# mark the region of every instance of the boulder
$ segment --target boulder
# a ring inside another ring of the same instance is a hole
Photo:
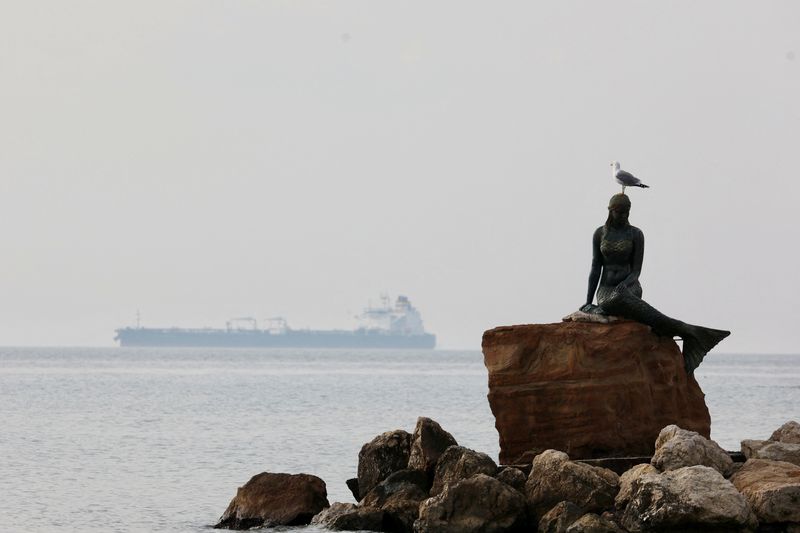
[[[447,486],[440,494],[424,501],[420,506],[419,517],[414,526],[415,533],[494,533],[518,531],[523,529],[526,522],[525,499],[522,494],[494,478],[483,474],[477,474],[469,478]]]
[[[800,444],[800,423],[793,421],[789,421],[773,432],[769,440],[793,444]]]
[[[747,458],[760,459],[765,459],[775,461],[781,461],[791,463],[800,466],[800,444],[789,443],[785,442],[776,442],[766,441],[766,444],[753,451]]]
[[[451,446],[446,449],[437,462],[434,471],[434,477],[430,496],[435,496],[442,492],[447,485],[468,478],[477,473],[482,473],[493,477],[497,470],[497,465],[488,455],[459,446]]]
[[[568,501],[561,501],[550,510],[538,521],[538,533],[566,533],[567,529],[579,518],[584,515],[585,511],[573,503]]]
[[[419,417],[411,441],[411,450],[407,468],[426,471],[432,476],[437,461],[447,448],[457,444],[456,440],[435,421],[425,417]]]
[[[569,501],[589,512],[593,511],[600,512],[613,508],[615,497],[619,489],[619,477],[613,472],[607,469],[587,465],[582,463],[570,461],[567,454],[554,450],[547,450],[534,459],[531,472],[528,478],[525,489],[529,512],[537,521],[553,507],[560,502]]]
[[[358,492],[362,497],[392,473],[407,468],[410,455],[411,436],[408,432],[401,430],[396,430],[383,433],[377,436],[371,441],[363,445],[359,453],[358,468]]]
[[[691,466],[658,474],[644,474],[633,482],[631,497],[622,515],[622,525],[630,532],[691,530],[710,531],[743,531],[755,529],[757,522],[744,496],[715,469],[705,466]]]
[[[637,465],[627,471],[621,475],[619,481],[620,485],[620,489],[615,499],[615,507],[618,509],[624,509],[629,502],[632,491],[633,482],[644,474],[657,474],[660,472],[654,466],[645,463]]]
[[[741,451],[746,459],[750,459],[757,450],[771,443],[773,441],[765,440],[746,439],[741,441]]]
[[[325,482],[316,476],[305,474],[270,473],[264,472],[252,477],[244,486],[240,487],[215,528],[240,529],[247,529],[258,526],[299,525],[309,524],[312,518],[329,505]]]
[[[383,520],[383,512],[377,509],[369,507],[361,507],[351,503],[343,503],[337,502],[313,517],[311,524],[320,526],[331,530],[352,531],[381,531]]]
[[[683,429],[675,425],[669,425],[660,432],[655,444],[656,449],[651,461],[652,465],[662,471],[674,470],[688,466],[704,465],[713,468],[724,476],[729,475],[733,467],[733,462],[729,454],[720,447],[717,443],[702,436],[696,432]]]
[[[761,459],[749,459],[739,471],[731,477],[731,482],[744,496],[748,500],[760,523],[766,524],[791,522],[800,523],[800,467],[791,463]]]
[[[578,519],[567,528],[566,533],[625,533],[623,529],[618,526],[615,522],[605,517],[592,513],[588,513]]]
[[[517,468],[511,467],[504,467],[495,476],[499,481],[503,482],[522,493],[524,493],[527,478],[523,471]]]
[[[412,532],[414,522],[417,518],[421,501],[428,498],[430,486],[427,473],[417,470],[406,469],[393,473],[365,495],[360,506],[381,510],[383,514],[383,531],[403,532]]]
[[[685,372],[682,354],[672,338],[657,336],[645,325],[630,320],[607,324],[571,322],[550,324],[498,327],[484,333],[482,345],[485,365],[488,369],[489,401],[500,438],[500,464],[528,463],[535,454],[547,449],[558,449],[577,459],[617,456],[652,456],[659,430],[672,423],[709,437],[710,419],[703,393],[693,376]]]

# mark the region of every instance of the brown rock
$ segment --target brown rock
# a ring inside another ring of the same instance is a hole
[[[489,373],[489,401],[500,437],[500,464],[529,461],[533,454],[549,448],[565,451],[575,459],[611,456],[650,456],[653,452],[655,439],[665,425],[676,424],[709,437],[710,419],[702,391],[693,376],[685,374],[682,354],[672,338],[656,336],[647,326],[634,322],[624,321],[612,324],[570,323],[500,327],[484,333],[483,344],[484,361]]]
[[[244,486],[240,487],[215,528],[246,529],[259,526],[298,525],[308,524],[313,517],[329,505],[327,498],[326,486],[323,480],[315,476],[306,474],[293,474],[263,472],[251,478]]]
[[[737,473],[732,476],[731,481],[734,485],[747,499],[761,523],[771,523],[800,522],[800,467],[791,463],[761,459],[749,459]]]
[[[779,428],[771,435],[769,440],[793,444],[800,444],[800,423],[793,421],[788,421]]]
[[[655,444],[656,449],[651,461],[652,465],[662,471],[676,470],[683,467],[701,465],[713,468],[725,477],[731,473],[733,465],[731,457],[714,441],[706,438],[693,431],[689,431],[674,425],[669,425],[660,432]]]
[[[495,477],[500,481],[523,493],[527,478],[523,471],[517,468],[511,467],[503,467]]]
[[[332,505],[318,514],[312,519],[311,524],[321,526],[331,530],[356,531],[381,531],[383,520],[383,512],[378,509],[367,507],[361,507],[351,503],[343,503],[337,502]]]
[[[565,533],[571,524],[584,515],[585,511],[573,503],[568,501],[562,501],[547,512],[539,521],[537,529],[538,533]]]
[[[624,509],[628,505],[632,491],[633,482],[645,474],[658,474],[659,472],[655,467],[649,464],[641,464],[635,466],[621,475],[619,480],[620,484],[620,489],[615,499],[615,505],[617,509]]]
[[[776,461],[781,461],[791,463],[800,466],[800,444],[781,442],[775,442],[767,441],[766,445],[756,450],[751,454],[750,458],[759,459],[766,459]]]
[[[534,459],[532,469],[527,481],[525,491],[530,513],[536,520],[540,520],[543,515],[559,502],[568,501],[573,503],[587,511],[602,512],[613,508],[615,497],[619,489],[619,477],[612,471],[605,469],[571,461],[565,453],[554,450],[547,450]]]
[[[526,523],[525,500],[522,494],[492,477],[482,474],[477,474],[467,479],[447,486],[441,494],[426,500],[420,506],[419,518],[414,526],[415,533],[496,533],[520,531]]]
[[[488,455],[459,446],[450,446],[444,452],[436,463],[433,484],[429,496],[435,496],[442,492],[446,486],[467,478],[479,473],[494,476],[497,470],[497,465]]]
[[[772,442],[773,441],[765,440],[746,439],[741,441],[741,451],[744,456],[748,459],[752,458],[754,453],[759,449],[763,447]]]
[[[446,431],[436,422],[429,418],[423,417],[419,417],[412,437],[410,457],[408,463],[408,468],[426,471],[432,476],[436,463],[441,455],[450,446],[457,445],[456,441],[451,434]]]
[[[577,520],[567,528],[566,533],[624,533],[624,530],[611,520],[593,513],[588,513]]]
[[[363,445],[359,453],[358,470],[358,492],[362,497],[392,473],[407,468],[410,454],[411,436],[408,432],[401,430],[396,430],[383,433],[377,436],[371,441]]]
[[[407,469],[393,473],[374,488],[361,501],[362,506],[381,510],[384,514],[383,530],[398,532],[412,532],[414,522],[418,517],[420,502],[429,497],[429,478],[426,472],[415,470]]]

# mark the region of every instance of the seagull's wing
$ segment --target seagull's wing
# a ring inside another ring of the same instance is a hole
[[[628,172],[623,170],[616,171],[616,180],[621,184],[627,186],[635,186],[641,184],[640,180]]]

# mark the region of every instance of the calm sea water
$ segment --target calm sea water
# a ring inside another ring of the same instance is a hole
[[[487,378],[480,351],[382,351],[218,349],[0,348],[0,531],[146,531],[209,532],[239,487],[259,471],[315,473],[327,482],[329,501],[353,501],[344,480],[355,476],[359,447],[380,432],[400,428],[412,431],[418,415],[435,419],[463,445],[498,457],[498,439],[486,398]],[[788,419],[800,420],[800,356],[730,355],[711,354],[696,373],[712,415],[712,436],[726,449],[737,449],[742,438],[764,438]]]

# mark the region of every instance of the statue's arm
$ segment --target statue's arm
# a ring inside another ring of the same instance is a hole
[[[602,227],[596,230],[593,236],[593,249],[591,269],[589,275],[587,296],[586,300],[586,304],[589,305],[593,302],[595,293],[597,289],[601,275],[603,260],[600,247],[602,236]]]
[[[630,274],[625,279],[622,283],[625,287],[629,287],[633,284],[638,281],[642,269],[644,250],[644,236],[642,231],[637,229],[634,235],[633,242],[633,254]]]

